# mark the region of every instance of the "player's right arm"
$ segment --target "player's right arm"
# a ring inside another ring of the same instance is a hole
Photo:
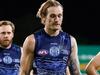
[[[100,51],[95,57],[91,59],[91,60],[87,65],[85,70],[86,70],[87,75],[98,75],[97,71],[100,67]]]
[[[32,68],[32,66],[34,58],[34,54],[35,42],[34,35],[29,35],[31,36],[28,36],[25,40],[23,44],[23,49],[20,62],[21,66],[20,64],[20,70],[19,75],[29,75]]]

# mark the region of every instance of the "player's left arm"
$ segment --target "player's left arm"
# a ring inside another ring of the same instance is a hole
[[[80,68],[80,66],[78,56],[78,49],[76,40],[72,35],[71,37],[71,53],[69,66],[70,74],[73,75],[81,75]]]

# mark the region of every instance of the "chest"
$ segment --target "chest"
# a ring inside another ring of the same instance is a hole
[[[49,37],[44,37],[42,36],[41,38],[37,39],[37,49],[34,51],[36,51],[36,55],[40,57],[43,57],[48,58],[48,57],[51,58],[63,58],[65,56],[69,56],[70,54],[70,42],[68,38],[65,39],[64,37],[51,37],[47,38]],[[46,56],[47,57],[45,57],[45,56]]]
[[[17,64],[18,65],[20,61],[20,52],[19,52],[15,50],[9,50],[11,51],[6,50],[2,50],[0,53],[0,66],[2,67],[7,66],[5,67],[10,67],[10,68],[16,65]]]

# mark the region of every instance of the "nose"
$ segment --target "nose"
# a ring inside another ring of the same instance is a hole
[[[57,15],[55,18],[55,21],[58,21],[59,19],[59,17]]]
[[[5,32],[4,37],[8,37],[9,35],[10,34],[6,33]]]

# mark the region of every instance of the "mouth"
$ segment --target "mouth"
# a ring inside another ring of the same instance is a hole
[[[6,42],[10,40],[4,40]]]
[[[60,27],[60,24],[55,24],[58,26],[59,25]]]
[[[60,26],[60,24],[54,24],[54,26]]]

